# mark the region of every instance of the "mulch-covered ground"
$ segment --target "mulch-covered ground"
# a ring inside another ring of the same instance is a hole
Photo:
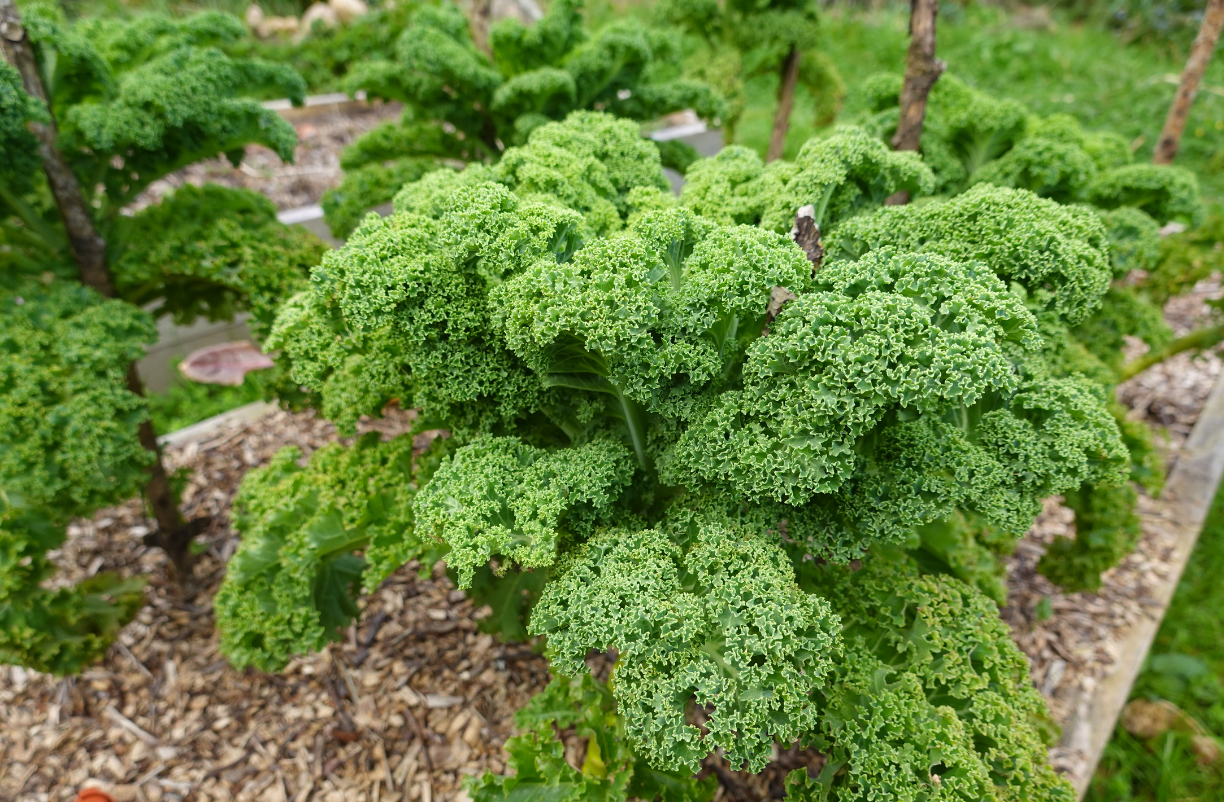
[[[1118,657],[1118,645],[1131,625],[1159,605],[1152,598],[1152,590],[1167,580],[1175,536],[1162,521],[1151,498],[1140,493],[1140,510],[1144,533],[1137,549],[1104,575],[1100,592],[1064,593],[1035,570],[1049,543],[1059,537],[1075,537],[1074,515],[1055,498],[1047,501],[1045,510],[1008,561],[1008,602],[1001,614],[1013,629],[1013,638],[1031,660],[1033,681],[1046,697],[1055,722],[1065,725],[1077,711],[1073,707],[1105,677]],[[1224,366],[1218,353],[1180,354],[1133,378],[1118,389],[1118,399],[1130,408],[1133,417],[1154,425],[1170,462],[1189,435]],[[1193,292],[1169,301],[1165,317],[1177,337],[1209,322],[1215,313],[1204,302],[1222,295],[1218,278],[1200,283]],[[1055,766],[1077,758],[1054,749],[1051,754]],[[1048,599],[1048,610],[1038,609]]]
[[[118,800],[218,799],[334,802],[456,799],[461,774],[503,769],[501,746],[511,731],[510,715],[547,681],[546,662],[524,646],[504,646],[478,631],[471,605],[440,571],[421,579],[415,563],[403,568],[369,599],[359,627],[324,653],[297,660],[278,675],[234,671],[218,652],[210,601],[238,541],[227,523],[228,506],[246,469],[265,462],[282,446],[296,445],[306,454],[337,438],[334,427],[312,415],[281,413],[219,433],[208,441],[167,451],[171,464],[191,467],[195,475],[183,498],[187,516],[214,515],[198,570],[200,590],[187,598],[162,579],[163,557],[139,543],[147,524],[135,502],[73,525],[70,542],[58,558],[67,580],[114,568],[149,575],[148,603],[103,662],[77,678],[63,680],[6,667],[1,683],[0,800],[68,800],[87,783],[109,788]],[[407,418],[401,414],[378,424],[389,436],[402,431]]]
[[[422,579],[415,564],[402,569],[368,600],[359,625],[324,653],[296,660],[281,674],[234,671],[218,652],[210,602],[238,541],[228,522],[229,504],[246,469],[267,462],[280,447],[296,445],[306,454],[338,437],[332,425],[309,414],[275,413],[251,424],[237,424],[166,452],[171,463],[194,471],[183,501],[188,517],[212,516],[197,574],[197,588],[186,595],[164,580],[164,557],[140,544],[148,525],[138,502],[102,511],[93,520],[75,522],[64,550],[56,556],[66,582],[109,570],[148,575],[147,604],[102,662],[73,680],[0,667],[0,801],[67,802],[86,784],[107,788],[121,801],[262,800],[269,802],[386,802],[466,799],[459,785],[464,774],[504,770],[503,742],[513,732],[512,713],[547,682],[547,663],[527,645],[503,645],[477,630],[480,615],[440,571]],[[1111,573],[1099,594],[1061,594],[1033,569],[1050,538],[1074,535],[1070,514],[1053,500],[1011,560],[1009,605],[1002,613],[1033,662],[1033,677],[1060,721],[1069,714],[1063,701],[1076,689],[1097,681],[1113,659],[1109,643],[1142,612],[1145,589],[1161,577],[1161,542],[1154,534]],[[1185,439],[1222,368],[1218,356],[1180,357],[1133,380],[1119,391],[1138,416],[1167,427],[1171,446]],[[761,777],[748,777],[713,762],[705,770],[720,776],[719,800],[733,802],[777,798],[787,769],[819,765],[819,755],[780,751],[774,765]],[[1220,292],[1218,281],[1171,305],[1169,318],[1178,329],[1204,317],[1203,300]],[[409,416],[398,412],[368,425],[390,437],[405,430]],[[1048,596],[1053,615],[1041,621],[1035,606]],[[581,743],[567,749],[572,763],[581,765]]]

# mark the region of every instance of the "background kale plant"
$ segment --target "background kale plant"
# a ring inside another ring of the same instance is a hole
[[[49,590],[44,585],[56,572],[46,553],[62,545],[68,520],[130,497],[142,489],[158,524],[149,541],[167,551],[182,582],[191,578],[190,525],[184,526],[160,458],[134,363],[156,336],[154,316],[226,318],[243,309],[269,324],[278,295],[299,283],[324,247],[311,236],[279,226],[270,203],[248,193],[214,187],[187,187],[133,215],[125,212],[152,183],[180,167],[224,152],[236,163],[248,143],[264,144],[290,160],[296,140],[292,128],[249,96],[269,88],[300,100],[303,84],[291,68],[226,56],[218,47],[246,34],[238,19],[212,12],[182,19],[151,15],[125,22],[96,20],[71,25],[50,6],[30,6],[22,20],[7,2],[4,17],[25,39],[5,39],[5,54],[25,71],[0,63],[0,309],[0,434],[0,660],[59,674],[72,673],[102,655],[120,626],[132,617],[142,598],[140,582],[103,574],[78,586]]]
[[[735,142],[739,123],[746,106],[746,83],[760,75],[778,75],[778,94],[767,158],[770,162],[782,156],[797,88],[802,87],[807,95],[800,100],[815,107],[815,124],[822,127],[835,121],[846,89],[834,64],[821,52],[817,3],[806,0],[768,0],[762,3],[736,0],[664,0],[656,10],[657,19],[682,28],[699,45],[686,61],[687,72],[711,84],[728,99],[728,108],[721,124],[726,145]]]
[[[581,0],[560,0],[551,4],[546,15],[530,28],[513,19],[500,20],[491,27],[488,55],[473,44],[467,19],[452,5],[421,6],[389,53],[353,64],[344,85],[348,91],[364,90],[368,97],[404,103],[405,110],[401,121],[387,123],[366,134],[346,150],[340,162],[347,172],[343,184],[325,196],[323,204],[334,235],[348,235],[370,208],[390,200],[401,186],[442,165],[497,162],[508,147],[523,144],[534,129],[578,109],[599,110],[633,120],[650,121],[671,112],[692,108],[702,119],[717,120],[723,115],[723,102],[706,84],[680,77],[679,39],[670,31],[624,18],[592,33],[584,27]],[[667,147],[668,165],[682,171],[697,154],[679,142]]]

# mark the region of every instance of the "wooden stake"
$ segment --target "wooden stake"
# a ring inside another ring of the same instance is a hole
[[[908,50],[905,78],[900,100],[900,115],[897,130],[890,142],[895,150],[919,151],[929,93],[946,68],[946,64],[935,57],[936,47],[936,18],[939,0],[911,0],[910,46]],[[909,192],[901,191],[886,200],[887,205],[900,205],[910,202]]]
[[[1224,0],[1209,0],[1199,32],[1193,44],[1175,96],[1154,151],[1153,164],[1170,164],[1177,153],[1190,108],[1196,96],[1201,79],[1210,61],[1224,25]]]
[[[492,22],[492,0],[476,0],[471,5],[469,13],[469,26],[473,41],[477,48],[487,55],[492,55],[489,39],[489,35]]]
[[[789,122],[793,108],[802,52],[793,44],[781,67],[781,78],[771,138],[767,153],[766,162],[772,162],[782,156],[789,127]]]

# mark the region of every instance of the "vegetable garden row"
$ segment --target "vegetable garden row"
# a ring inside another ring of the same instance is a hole
[[[224,14],[71,22],[53,8],[0,1],[0,201],[0,661],[59,676],[76,675],[103,657],[146,600],[143,576],[104,572],[71,586],[54,579],[70,522],[142,493],[152,521],[144,543],[162,550],[186,605],[204,587],[197,537],[215,522],[179,511],[185,476],[165,467],[133,364],[152,337],[154,317],[226,319],[247,311],[263,348],[277,356],[262,385],[287,410],[312,409],[350,438],[385,413],[409,425],[314,451],[285,450],[243,478],[231,519],[241,539],[212,602],[222,653],[234,668],[275,674],[336,642],[406,566],[447,574],[474,604],[492,608],[481,628],[507,642],[529,642],[546,654],[553,680],[520,710],[505,767],[467,780],[471,799],[709,799],[728,790],[710,762],[759,774],[794,745],[818,757],[786,774],[781,790],[790,799],[1074,799],[1046,757],[1055,729],[997,606],[1005,602],[1004,561],[1053,495],[1074,512],[1077,536],[1052,543],[1038,570],[1064,590],[1093,590],[1141,537],[1138,497],[1159,492],[1166,472],[1151,432],[1114,399],[1118,383],[1174,355],[1215,346],[1224,334],[1215,322],[1175,338],[1161,315],[1166,302],[1209,276],[1205,262],[1162,246],[1162,234],[1189,229],[1188,251],[1206,215],[1194,173],[1172,165],[1135,163],[1128,141],[975,89],[934,60],[934,5],[916,2],[908,73],[869,81],[870,114],[807,142],[792,161],[779,158],[798,89],[837,112],[837,68],[816,50],[814,5],[667,2],[656,26],[625,20],[589,32],[577,1],[556,0],[534,26],[503,19],[477,43],[462,12],[447,4],[411,4],[374,12],[340,32],[364,45],[331,70],[346,91],[403,104],[403,118],[374,128],[344,152],[345,181],[322,200],[339,250],[278,221],[268,200],[238,189],[186,186],[147,206],[149,185],[195,162],[262,144],[289,160],[296,135],[260,98],[302,99],[307,85],[291,66],[251,56],[242,23]],[[779,74],[775,134],[767,158],[734,143],[705,159],[679,141],[652,142],[642,124],[688,108],[733,139],[751,74]],[[677,198],[664,166],[686,177]],[[393,215],[363,215],[390,200]]]

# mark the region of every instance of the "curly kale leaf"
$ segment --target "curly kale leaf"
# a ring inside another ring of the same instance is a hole
[[[122,258],[111,268],[120,297],[140,307],[159,300],[158,315],[172,314],[177,323],[187,324],[202,316],[210,320],[229,319],[240,310],[250,310],[259,324],[270,327],[278,302],[306,284],[308,272],[328,248],[308,231],[278,223],[272,203],[256,193],[207,184],[202,187],[185,186],[130,218],[124,218],[120,235],[126,243]]]
[[[128,19],[105,17],[83,19],[75,25],[75,30],[89,40],[112,70],[119,73],[125,72],[158,56],[186,47],[230,47],[249,35],[246,26],[234,15],[213,11],[205,11],[193,15],[179,18],[160,13],[143,13]]]
[[[834,492],[857,468],[855,444],[889,415],[939,414],[951,407],[972,406],[988,392],[1011,392],[1018,382],[1002,343],[1012,340],[1030,348],[1037,346],[1036,325],[1022,303],[988,272],[935,256],[877,253],[857,262],[830,266],[817,274],[817,290],[787,304],[767,335],[751,345],[743,370],[744,389],[723,393],[708,414],[688,429],[667,459],[664,475],[681,484],[720,485],[729,491],[760,502],[769,498],[799,506],[817,494]]]
[[[1101,305],[1092,315],[1070,330],[1072,335],[1103,363],[1116,372],[1122,369],[1125,360],[1124,351],[1127,336],[1137,337],[1156,350],[1173,339],[1172,331],[1164,319],[1162,310],[1142,297],[1135,289],[1124,286],[1111,286],[1102,299]]]
[[[410,185],[438,167],[436,161],[414,157],[403,157],[384,163],[373,163],[350,169],[345,173],[340,186],[326,191],[321,201],[321,205],[332,236],[339,239],[346,238],[373,209],[405,185]]]
[[[475,570],[497,555],[525,568],[545,568],[554,562],[559,542],[588,532],[602,508],[610,504],[628,485],[634,472],[630,455],[623,446],[605,440],[551,452],[528,446],[516,438],[483,437],[458,450],[416,497],[415,510],[421,531],[443,539],[450,547],[447,564],[457,572],[459,588],[470,587]]]
[[[932,90],[928,108],[930,136],[938,143],[938,148],[951,154],[967,179],[988,162],[1009,150],[1025,131],[1027,111],[1023,105],[1013,100],[993,98],[968,86],[954,76],[944,74]],[[953,176],[941,176],[943,189],[951,189]],[[924,124],[923,151],[927,150],[927,128]]]
[[[264,144],[286,161],[292,161],[296,138],[293,128],[274,111],[266,109],[256,100],[242,96],[271,85],[290,97],[302,98],[305,84],[290,68],[258,62],[232,60],[219,50],[184,47],[156,57],[119,76],[114,96],[78,103],[65,110],[57,109],[64,146],[68,151],[117,155],[104,174],[108,202],[117,209],[151,182],[172,171],[215,154],[240,152],[246,144]]]
[[[832,121],[827,109],[839,106],[844,90],[841,78],[819,51],[818,4],[809,0],[770,0],[718,3],[711,0],[667,0],[656,5],[655,19],[663,25],[679,27],[687,33],[686,67],[689,73],[713,84],[727,99],[725,112],[720,115],[727,141],[732,141],[746,106],[746,82],[753,77],[775,74],[792,47],[803,53],[799,66],[799,83],[808,89],[816,107],[819,127]]]
[[[983,166],[970,178],[973,184],[992,184],[998,186],[1026,189],[1041,197],[1051,199],[1060,203],[1068,203],[1078,198],[1084,188],[1096,175],[1097,169],[1094,160],[1077,144],[1036,137],[1026,138],[1001,157]]]
[[[1104,164],[1109,167],[1130,162],[1130,154],[1125,142],[1111,136],[1084,132],[1078,120],[1067,114],[1056,114],[1046,118],[1029,118],[1024,136],[998,158],[982,166],[970,176],[970,184],[986,183],[1029,190],[1040,196],[1064,203],[1080,200],[1088,184],[1094,180]]]
[[[226,577],[214,601],[223,654],[237,667],[252,665],[266,671],[281,670],[292,656],[322,649],[360,612],[350,590],[364,579],[367,590],[377,586],[386,576],[420,552],[422,544],[414,534],[410,500],[414,492],[411,436],[380,444],[377,433],[369,433],[349,448],[332,444],[314,453],[305,469],[296,465],[301,453],[292,447],[279,451],[270,464],[247,473],[235,502],[235,525],[243,540],[228,566]],[[355,553],[364,550],[366,559]]]
[[[754,152],[732,145],[713,157],[695,162],[690,168],[682,195],[683,204],[719,222],[753,224],[782,233],[790,231],[798,209],[809,204],[814,207],[816,225],[827,232],[838,223],[871,207],[882,205],[887,197],[902,189],[914,195],[929,194],[934,184],[930,171],[914,153],[892,151],[861,128],[841,128],[825,139],[811,139],[803,147],[793,163],[775,162],[766,167]]]
[[[467,790],[475,802],[520,799],[545,799],[560,802],[626,802],[631,799],[665,802],[708,802],[718,787],[714,777],[699,781],[686,772],[665,772],[654,769],[635,752],[625,733],[625,717],[618,712],[610,689],[586,673],[572,678],[556,677],[514,716],[521,734],[507,740],[508,766],[514,774],[499,777],[489,773],[467,781]],[[585,740],[585,754],[579,769],[566,763],[565,744],[556,732],[572,730],[575,736]]]
[[[837,622],[824,601],[799,591],[782,550],[746,532],[711,523],[701,529],[686,553],[661,531],[606,530],[578,548],[561,563],[532,614],[529,631],[546,636],[553,669],[564,675],[580,673],[589,649],[617,649],[619,656],[613,679],[613,693],[635,746],[652,765],[663,770],[696,769],[701,758],[720,747],[734,767],[746,762],[754,773],[766,765],[774,739],[788,743],[813,727],[818,719],[811,695],[820,687],[838,649]],[[704,732],[685,722],[689,704],[712,708]]]
[[[328,253],[312,274],[310,291],[283,306],[267,346],[285,349],[291,358],[295,380],[322,394],[324,414],[349,431],[360,414],[377,414],[392,399],[423,408],[427,416],[444,419],[455,432],[483,430],[536,409],[541,390],[516,357],[499,346],[491,330],[486,296],[489,284],[545,255],[564,259],[574,246],[569,235],[580,223],[578,215],[555,207],[522,202],[499,184],[483,184],[454,194],[436,220],[410,214],[368,218],[343,249]]]
[[[648,415],[691,416],[705,386],[721,381],[741,362],[746,347],[760,334],[774,286],[803,290],[810,282],[811,267],[795,244],[781,236],[748,227],[722,229],[682,208],[646,212],[637,216],[629,232],[588,245],[566,263],[541,262],[492,293],[497,326],[509,347],[527,362],[546,386],[589,392],[608,399],[608,416],[622,421],[641,465],[649,470]]]
[[[960,516],[969,515],[998,533],[997,539],[1018,536],[1030,527],[1046,496],[1072,490],[1083,482],[1118,483],[1125,469],[1126,452],[1115,423],[1090,388],[1076,380],[1048,380],[1026,384],[1015,396],[989,395],[973,407],[948,409],[942,416],[929,415],[885,425],[858,441],[855,471],[834,493],[817,495],[804,505],[776,513],[788,521],[788,536],[810,554],[845,564],[872,544],[893,543],[919,548],[946,572],[966,579],[991,573],[991,559],[970,543],[966,532],[949,526]],[[1040,396],[1041,412],[1033,412],[1033,398]],[[1031,456],[1018,464],[1017,453]]]
[[[1085,318],[1099,303],[1110,282],[1106,233],[1096,213],[1086,208],[1058,205],[1024,190],[980,186],[942,203],[890,207],[844,222],[825,241],[827,259],[845,255],[854,259],[865,252],[883,247],[943,255],[958,261],[984,263],[1006,282],[1016,282],[1024,288],[1036,309],[1050,308],[1071,325]]]
[[[1,210],[11,202],[13,197],[19,197],[32,189],[34,180],[41,166],[41,158],[38,151],[38,141],[27,127],[27,122],[46,117],[46,110],[25,92],[21,77],[15,68],[3,61],[0,65],[0,170]]]
[[[497,150],[494,144],[479,137],[483,117],[477,108],[489,109],[493,93],[503,80],[487,57],[474,46],[468,33],[467,21],[455,6],[423,6],[414,13],[411,26],[406,27],[396,43],[394,59],[376,58],[353,65],[345,84],[346,91],[366,90],[369,96],[406,103],[409,114],[422,120],[441,120],[477,137],[466,146],[480,156],[489,156]]]
[[[796,172],[786,183],[781,193],[769,200],[760,225],[780,233],[789,232],[794,222],[796,213],[802,206],[813,205],[815,209],[814,223],[825,231],[865,209],[882,205],[886,198],[903,190],[914,196],[930,194],[934,186],[933,175],[918,155],[908,151],[893,151],[863,129],[846,126],[827,138],[808,140],[794,160]]]
[[[1097,206],[1107,209],[1129,206],[1140,209],[1159,222],[1177,221],[1193,226],[1201,224],[1205,216],[1205,207],[1201,198],[1197,178],[1194,173],[1184,168],[1166,165],[1132,164],[1101,172],[1086,190],[1087,199]]]
[[[879,555],[857,570],[811,567],[805,574],[805,586],[828,598],[842,619],[846,658],[838,664],[831,682],[818,691],[824,714],[807,741],[830,757],[823,772],[815,781],[794,773],[790,780],[800,799],[869,800],[882,793],[897,800],[1013,798],[1065,802],[1074,798],[1070,786],[1050,768],[1035,723],[1045,715],[1043,702],[1029,680],[1027,661],[1013,643],[993,603],[964,583],[948,577],[920,576],[912,561]]]
[[[426,6],[418,10],[397,44],[395,59],[376,59],[356,65],[346,83],[350,91],[363,89],[371,96],[401,101],[407,106],[402,122],[380,127],[353,144],[342,160],[347,170],[369,163],[414,157],[492,163],[507,157],[522,159],[518,147],[534,141],[543,151],[558,143],[533,139],[541,128],[581,110],[601,110],[622,119],[648,120],[682,109],[694,109],[707,120],[720,116],[724,109],[721,99],[705,84],[679,77],[682,51],[672,35],[631,20],[616,21],[588,37],[582,23],[580,1],[555,2],[533,27],[503,19],[490,32],[491,59],[472,44],[463,15],[455,8]],[[611,170],[612,198],[604,176],[592,175],[590,183],[603,198],[620,205],[615,193],[662,179],[640,173],[659,161],[656,153],[642,152],[618,167],[613,153],[600,154],[596,161],[570,147],[571,155],[550,153],[537,157],[538,167],[562,174],[526,176],[521,180],[536,188],[526,190],[560,195],[562,202],[586,213],[596,209],[593,199],[573,195],[585,173]],[[603,124],[597,116],[585,116],[569,133],[590,136]],[[391,198],[393,191],[377,197],[375,182],[367,182],[365,200],[371,206]],[[641,151],[654,151],[631,122],[624,127]],[[624,184],[615,173],[626,168],[639,172],[632,184]],[[607,216],[591,223],[601,231],[614,220]],[[523,166],[507,165],[512,174]]]
[[[654,144],[642,137],[633,122],[597,112],[573,112],[562,122],[544,124],[532,131],[525,146],[508,149],[494,170],[495,177],[524,197],[540,196],[582,213],[597,232],[603,234],[618,230],[628,213],[627,195],[633,187],[668,188],[657,149]]]
[[[908,551],[923,574],[937,574],[953,577],[971,586],[1000,606],[1007,604],[1006,565],[1000,556],[1013,553],[1017,541],[1014,534],[990,525],[981,516],[957,510],[949,516],[917,527],[920,543]]]
[[[224,48],[233,55],[256,55],[266,60],[290,65],[302,75],[312,94],[341,92],[351,69],[356,65],[394,52],[395,44],[421,4],[414,1],[375,5],[365,13],[341,25],[330,27],[313,23],[305,39],[297,37],[262,40],[250,35],[243,25],[239,40]]]
[[[933,178],[916,153],[892,151],[862,129],[851,127],[839,129],[827,138],[808,140],[793,163],[781,162],[763,165],[758,155],[744,148],[733,146],[708,159],[699,160],[690,167],[681,203],[720,223],[756,224],[779,233],[789,232],[799,209],[809,204],[815,208],[815,223],[824,231],[870,207],[882,205],[887,197],[902,189],[913,194],[930,194]]]
[[[785,186],[798,170],[795,164],[779,160],[766,165],[755,151],[740,145],[727,145],[714,156],[696,161],[687,170],[685,184],[681,191],[681,204],[714,221],[723,224],[759,225],[773,200],[782,195]]]
[[[142,399],[127,388],[127,372],[132,362],[144,355],[144,344],[157,339],[150,315],[122,301],[104,299],[81,285],[56,280],[46,284],[30,281],[0,291],[0,429],[5,435],[0,447],[0,492],[21,495],[32,508],[48,510],[59,523],[134,495],[143,483],[150,455],[138,442],[136,429],[148,414]]]
[[[1201,226],[1160,239],[1160,253],[1154,268],[1141,284],[1142,293],[1156,305],[1162,307],[1169,298],[1187,292],[1197,283],[1217,271],[1224,272],[1224,250],[1217,250],[1214,244],[1224,240],[1224,215],[1212,212]]]
[[[59,676],[74,674],[103,657],[122,627],[132,620],[144,601],[142,578],[123,578],[104,572],[73,585],[50,590],[42,585],[55,577],[56,569],[46,552],[60,548],[66,539],[62,523],[50,520],[43,510],[29,507],[11,488],[0,486],[0,663],[19,665]]]
[[[564,69],[572,76],[577,92],[576,108],[605,110],[618,117],[636,120],[652,120],[681,109],[691,109],[704,120],[719,119],[726,112],[723,100],[704,82],[669,76],[680,72],[681,45],[672,31],[649,27],[635,20],[624,19],[605,26],[588,41],[575,48],[564,60]]]
[[[1065,504],[1075,512],[1075,538],[1057,538],[1038,564],[1038,571],[1068,592],[1095,591],[1101,587],[1101,573],[1115,565],[1135,548],[1143,534],[1136,511],[1137,494],[1129,484],[1112,486],[1086,485],[1064,494]]]
[[[1099,213],[1107,232],[1110,257],[1114,279],[1125,278],[1133,270],[1149,271],[1156,266],[1161,254],[1161,237],[1158,224],[1151,216],[1134,207],[1125,206]]]
[[[1023,105],[1012,100],[996,99],[969,86],[952,74],[946,72],[933,87],[929,96],[920,147],[923,159],[935,175],[935,190],[941,194],[954,194],[963,190],[970,177],[986,164],[1008,152],[1024,136],[1028,111]],[[868,79],[866,89],[871,115],[864,123],[883,140],[889,140],[896,129],[899,116],[899,98],[904,80],[897,74],[878,74]]]
[[[512,17],[499,20],[490,27],[489,42],[494,59],[503,75],[514,76],[554,65],[562,60],[564,56],[588,39],[581,17],[582,0],[559,0],[549,5],[548,12],[533,25],[529,26]]]
[[[1026,386],[1011,399],[1007,410],[993,410],[982,415],[977,441],[1017,476],[1016,488],[1022,498],[1038,499],[1076,487],[1085,482],[1117,484],[1124,480],[1129,464],[1129,454],[1119,435],[1116,422],[1101,400],[1098,388],[1075,377],[1034,382]]]

